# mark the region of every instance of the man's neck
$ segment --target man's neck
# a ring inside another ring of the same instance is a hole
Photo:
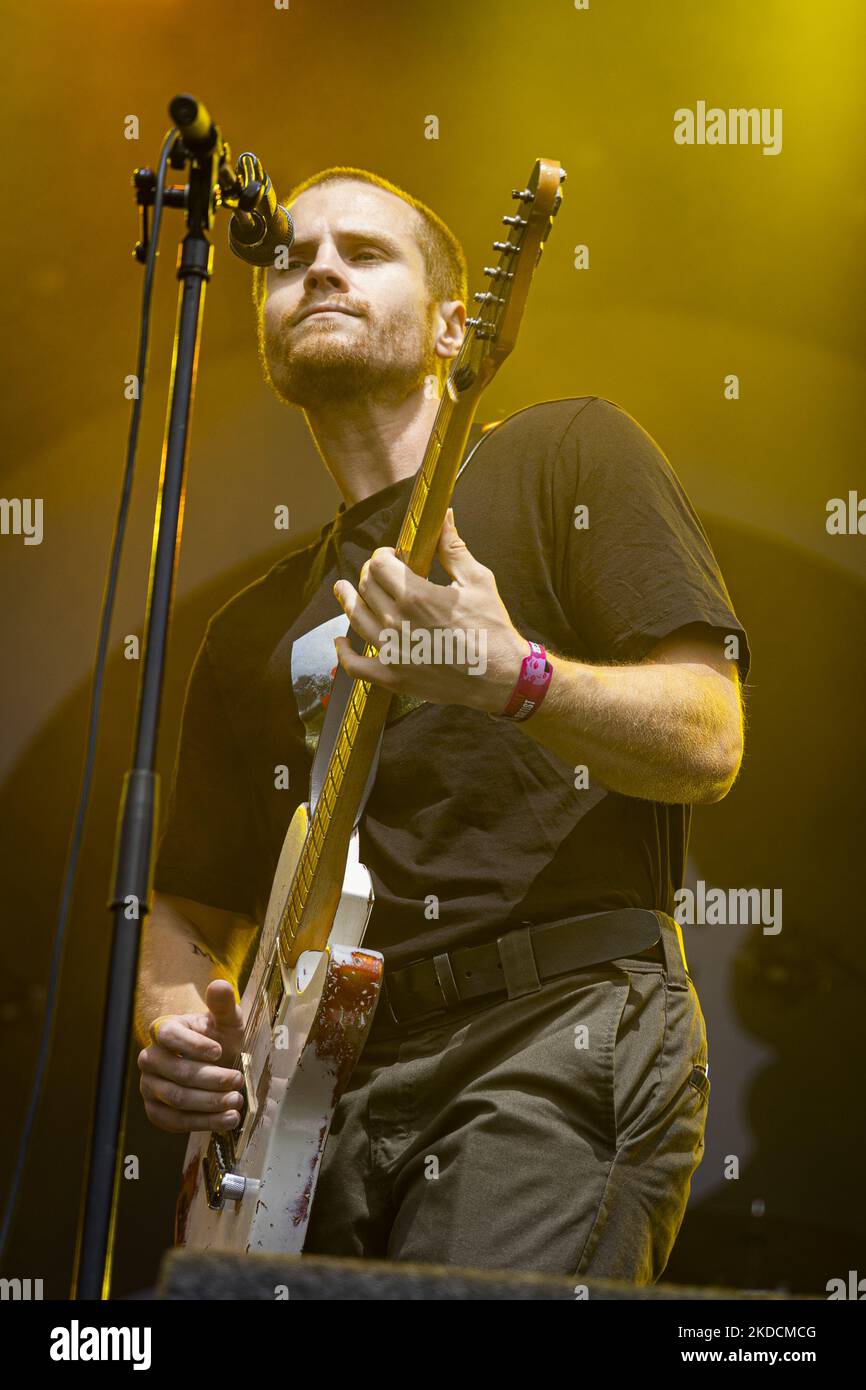
[[[339,406],[304,410],[306,419],[323,461],[337,484],[348,508],[400,479],[413,475],[421,465],[439,403],[437,399],[427,399],[420,389],[397,404],[366,400]]]

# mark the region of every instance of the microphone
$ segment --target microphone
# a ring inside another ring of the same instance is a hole
[[[277,249],[291,247],[295,236],[293,220],[286,208],[278,204],[271,181],[257,157],[252,152],[246,152],[238,159],[236,189],[240,186],[234,211],[229,224],[229,245],[233,253],[251,265],[262,267],[273,266]]]
[[[191,152],[197,155],[209,154],[218,139],[218,131],[206,108],[192,96],[187,94],[180,94],[173,99],[169,106],[169,113],[177,128],[183,142]]]

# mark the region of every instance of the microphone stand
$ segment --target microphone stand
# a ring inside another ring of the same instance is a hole
[[[109,1298],[126,1113],[125,1098],[142,923],[150,908],[153,839],[158,805],[158,782],[155,761],[166,649],[180,537],[186,463],[206,286],[212,271],[213,247],[208,238],[218,200],[214,191],[227,152],[214,125],[205,133],[184,131],[178,103],[190,99],[177,97],[171,107],[172,118],[181,126],[169,157],[173,168],[190,167],[188,186],[166,190],[166,204],[186,207],[187,232],[181,243],[177,273],[180,283],[167,421],[157,501],[154,543],[149,579],[132,769],[126,773],[119,816],[109,909],[113,912],[112,942],[95,1106],[90,1137],[90,1159],[84,1213],[76,1249],[72,1297],[80,1300]],[[146,169],[135,175],[146,238],[146,207],[155,189],[155,177]],[[144,260],[141,243],[135,253]]]

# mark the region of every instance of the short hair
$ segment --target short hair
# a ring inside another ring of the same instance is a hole
[[[465,254],[461,243],[444,221],[428,206],[388,180],[370,171],[350,166],[333,166],[313,175],[291,189],[281,201],[287,208],[302,193],[311,188],[332,182],[353,181],[371,184],[397,196],[416,211],[416,237],[424,262],[430,301],[459,300],[465,304],[468,300],[468,269]],[[261,347],[263,311],[267,295],[267,267],[254,267],[252,289],[259,341]],[[440,365],[446,374],[450,364],[444,360]]]

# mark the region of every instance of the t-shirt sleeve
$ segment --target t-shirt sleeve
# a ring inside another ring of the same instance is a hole
[[[252,790],[214,672],[207,633],[194,660],[187,686],[165,823],[159,844],[154,873],[154,889],[181,896],[256,920],[255,867],[257,863],[256,809]]]
[[[744,684],[749,672],[751,659],[747,634],[737,617],[708,536],[664,453],[635,420],[614,404],[598,397],[581,412],[563,440],[563,463],[573,489],[563,576],[563,603],[570,621],[598,661],[640,662],[657,642],[683,626],[698,622],[738,639],[734,652]]]

